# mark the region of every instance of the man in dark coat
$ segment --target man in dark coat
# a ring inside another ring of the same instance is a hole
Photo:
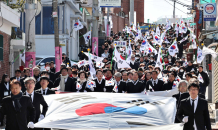
[[[3,100],[2,107],[1,105],[0,112],[0,120],[3,120],[5,114],[6,116],[6,126],[5,130],[28,130],[29,126],[30,128],[34,128],[34,124],[33,123],[35,119],[35,109],[31,101],[31,98],[28,96],[23,95],[21,91],[21,84],[19,81],[13,80],[10,85],[11,93],[12,93],[11,96],[5,97]],[[29,115],[29,119],[27,122],[27,113]],[[28,122],[29,120],[29,124]]]
[[[146,86],[146,90],[155,91],[162,91],[164,83],[163,81],[158,79],[157,76],[158,76],[158,72],[155,70],[153,71],[152,72],[152,79],[147,81]]]
[[[15,76],[10,78],[10,82],[11,81],[15,79],[18,81],[20,81],[22,79],[21,74],[21,70],[17,69],[16,71],[15,69]]]
[[[175,84],[173,83],[178,81],[175,81],[175,74],[173,72],[169,74],[168,82],[166,82],[163,86],[163,90],[162,88],[163,91],[168,90],[170,90],[174,87],[177,87],[173,85]]]
[[[195,66],[194,68],[193,61],[189,61],[188,64],[185,69],[186,69],[186,73],[192,71],[192,70],[196,72],[197,72],[197,68]]]
[[[60,84],[60,90],[63,91],[71,92],[75,92],[78,90],[75,88],[73,88],[73,86],[76,81],[76,79],[74,78],[69,77],[68,73],[68,69],[66,68],[62,68],[60,72],[61,72],[61,73],[60,77],[56,79],[54,83],[54,87],[58,87]]]
[[[132,69],[138,70],[139,66],[139,61],[138,63],[135,59],[135,55],[131,55],[130,66]]]
[[[48,77],[44,76],[43,75],[40,79],[40,83],[39,81],[41,87],[39,89],[35,90],[35,92],[40,93],[43,95],[46,95],[55,94],[55,91],[51,90],[48,86],[50,82],[48,81],[50,81]]]
[[[32,99],[31,100],[36,112],[36,117],[35,115],[34,123],[36,123],[41,120],[44,119],[45,116],[48,109],[48,106],[44,99],[44,97],[42,96],[43,95],[35,92],[34,91],[36,81],[33,77],[29,77],[27,78],[26,78],[24,82],[25,84],[26,89],[27,89],[25,93],[24,91],[24,95],[28,96]],[[27,120],[30,120],[30,116],[28,112],[27,115]],[[40,107],[42,104],[42,113]]]
[[[201,93],[201,94],[205,95],[206,89],[207,85],[208,87],[210,80],[209,82],[209,78],[207,73],[203,71],[203,66],[199,66],[198,71],[197,77],[199,74],[201,75],[203,79],[203,84],[201,81],[200,84],[200,88],[199,93]]]
[[[208,130],[212,130],[211,127],[210,118],[208,109],[208,105],[207,101],[201,98],[200,99],[198,95],[199,91],[199,85],[195,83],[191,83],[188,88],[190,96],[190,97],[183,100],[181,102],[179,109],[177,113],[177,117],[181,122],[185,123],[183,129],[184,130],[203,130],[207,129]]]

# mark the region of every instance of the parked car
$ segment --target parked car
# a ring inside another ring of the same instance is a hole
[[[36,58],[36,65],[39,65],[41,67],[40,70],[41,71],[45,70],[45,64],[46,62],[50,62],[53,61],[55,65],[55,56],[43,55],[37,55]],[[75,62],[71,61],[71,65],[77,64],[77,62]]]

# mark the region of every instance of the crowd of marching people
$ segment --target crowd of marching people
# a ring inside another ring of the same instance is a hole
[[[0,98],[2,106],[0,113],[0,119],[3,123],[4,115],[7,115],[7,118],[13,117],[13,114],[19,111],[23,114],[19,116],[26,116],[25,120],[16,122],[16,118],[6,121],[6,126],[9,130],[18,127],[22,130],[26,130],[25,125],[29,128],[34,128],[34,124],[45,117],[48,106],[43,97],[43,95],[47,95],[62,92],[93,92],[128,93],[141,93],[163,91],[175,89],[179,90],[178,94],[173,95],[177,100],[177,106],[178,110],[182,99],[188,98],[190,96],[188,92],[190,88],[195,88],[199,89],[199,98],[205,98],[206,87],[209,85],[209,78],[207,72],[203,72],[203,66],[194,63],[196,61],[187,61],[183,49],[183,45],[191,41],[194,47],[194,43],[192,39],[195,38],[187,23],[180,21],[180,23],[172,25],[168,23],[165,25],[159,25],[155,28],[150,28],[148,32],[144,33],[140,33],[138,27],[126,27],[122,33],[117,33],[111,37],[107,37],[104,44],[99,48],[98,53],[91,54],[90,52],[79,52],[80,61],[76,64],[71,65],[65,54],[63,54],[63,62],[60,67],[60,71],[55,72],[54,62],[46,63],[45,66],[45,70],[40,72],[40,68],[38,65],[32,69],[33,73],[33,77],[30,76],[31,69],[26,67],[23,71],[19,70],[15,70],[15,77],[10,77],[6,74],[3,75],[0,86]],[[15,108],[15,112],[11,109],[6,109],[13,104],[8,104],[8,100],[12,100]],[[181,116],[182,112],[180,110],[179,117],[181,118],[176,118],[174,122],[185,122]],[[26,99],[18,100],[24,95],[30,96],[31,100]],[[118,46],[119,41],[125,41],[125,46]],[[29,109],[29,113],[24,112],[25,107]],[[40,105],[44,106],[41,113],[40,109]],[[21,92],[15,90],[20,88]],[[11,99],[7,98],[11,95]]]

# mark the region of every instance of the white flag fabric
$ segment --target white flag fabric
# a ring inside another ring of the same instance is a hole
[[[91,31],[87,32],[87,33],[83,35],[85,42],[85,44],[88,44],[90,39],[91,39]]]
[[[159,37],[156,33],[153,38],[154,42],[159,45],[162,45],[160,35]]]
[[[106,80],[105,82],[105,86],[114,86],[114,84],[115,84],[113,80]]]
[[[89,61],[83,60],[78,62],[78,67],[80,68],[82,66],[90,64],[89,63]]]
[[[96,67],[100,68],[104,67],[105,63],[104,63],[100,61],[101,62],[96,62]]]
[[[179,82],[181,81],[181,79],[177,74],[177,77],[174,79]]]
[[[158,25],[156,28],[156,35],[160,36],[160,30]]]
[[[20,52],[20,56],[21,60],[25,63],[25,49],[22,49],[24,50]]]
[[[204,54],[203,56],[202,49],[201,51],[200,47],[198,47],[197,54],[197,63],[201,63],[203,60],[205,56]]]
[[[89,68],[90,74],[92,77],[93,79],[95,77],[96,73],[93,63],[91,59],[91,54],[89,57]]]
[[[172,95],[177,94],[179,93],[177,92],[179,92],[177,87],[174,87],[173,89],[165,91],[161,91],[151,92],[147,92],[147,95],[151,96],[150,95],[156,96],[167,97],[172,97]]]
[[[126,32],[129,33],[130,33],[130,31],[129,27],[126,26]]]
[[[92,80],[88,80],[86,85],[87,89],[88,87],[89,89],[94,91],[94,89],[92,89],[96,87],[96,83],[93,81]]]
[[[188,38],[188,34],[187,36],[183,38],[183,39],[179,41],[181,43],[187,40]]]
[[[204,81],[202,76],[199,72],[198,77],[199,82],[204,83]]]
[[[117,50],[115,46],[115,56],[117,63],[118,68],[131,68],[127,63],[125,60],[120,54]]]
[[[216,58],[218,56],[218,52],[217,54],[215,51],[204,46],[202,52],[204,56],[208,54],[211,54],[213,58]]]
[[[166,26],[165,27],[166,31],[170,29],[171,28],[171,24],[169,20],[167,18],[166,21]]]
[[[82,85],[81,84],[77,82],[76,87],[76,88],[78,92],[81,88],[82,90]]]
[[[196,41],[196,36],[192,33],[191,32],[192,41],[192,45],[193,49],[196,49],[197,48]]]
[[[140,47],[140,50],[142,54],[144,54],[146,51],[146,49],[149,43],[148,43],[147,39],[144,39]],[[143,52],[144,53],[142,53],[142,52]]]
[[[44,119],[39,122],[35,124],[35,128],[45,128],[68,129],[100,129],[107,128],[105,129],[122,128],[131,128],[134,123],[146,124],[151,126],[165,125],[173,124],[175,119],[176,111],[176,99],[171,97],[148,96],[140,93],[136,94],[109,93],[94,93],[72,93],[64,94],[48,95],[44,96],[45,100],[49,106],[48,110]],[[140,125],[134,125],[134,129],[137,127],[143,127]],[[167,128],[166,125],[162,128]]]
[[[148,42],[146,49],[146,53],[148,54],[152,52],[156,54],[155,55],[157,54],[156,48],[155,50]]]
[[[173,44],[170,46],[168,50],[169,50],[169,54],[172,56],[175,56],[175,53],[178,53],[178,49],[179,51],[176,40],[174,40]]]
[[[95,62],[100,62],[105,58],[97,56],[90,53],[89,55],[89,53],[85,52],[84,53],[88,58],[90,54],[91,56],[91,59],[97,61]]]
[[[127,50],[126,48],[126,52],[128,55],[126,61],[129,65],[130,63],[132,52],[132,50],[130,40],[129,41],[129,46]]]
[[[83,28],[83,26],[81,22],[80,23],[79,18],[76,23],[74,25],[74,30],[77,31]]]
[[[158,55],[155,67],[159,67],[161,70],[162,72],[163,69],[162,62],[161,49],[160,47],[159,50]]]

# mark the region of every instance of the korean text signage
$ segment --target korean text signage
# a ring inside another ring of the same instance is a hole
[[[216,21],[216,3],[207,3],[205,4],[204,5],[204,21]]]
[[[114,41],[114,42],[116,45],[117,46],[126,46],[126,41]]]
[[[121,8],[121,0],[99,0],[100,6],[101,7],[117,7]]]

